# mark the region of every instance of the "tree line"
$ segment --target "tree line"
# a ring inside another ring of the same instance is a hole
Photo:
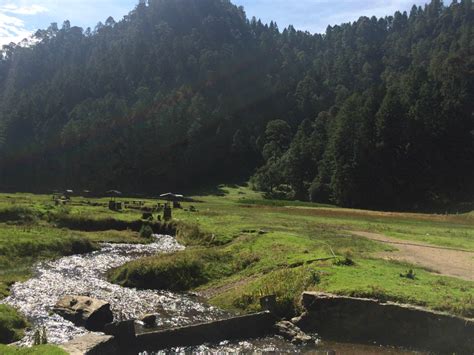
[[[126,191],[154,193],[168,189],[191,188],[215,182],[251,176],[253,186],[272,195],[357,207],[388,208],[413,208],[425,204],[470,200],[474,197],[474,45],[473,38],[474,10],[471,0],[454,1],[447,6],[436,0],[423,7],[414,6],[408,14],[399,12],[385,18],[361,17],[358,21],[328,28],[324,34],[312,34],[289,27],[282,30],[273,22],[265,24],[254,18],[248,19],[243,9],[226,0],[141,0],[132,12],[117,22],[111,17],[93,29],[74,27],[67,21],[36,32],[34,46],[24,44],[3,46],[0,57],[0,188],[42,190],[71,187],[92,190],[122,189]]]

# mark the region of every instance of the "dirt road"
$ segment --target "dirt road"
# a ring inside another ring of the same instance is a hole
[[[392,245],[398,250],[393,252],[386,252],[378,254],[378,256],[389,259],[403,261],[422,266],[442,275],[457,277],[465,280],[474,281],[474,252],[445,248],[427,244],[407,241],[385,236],[381,234],[357,231],[349,231],[351,234]]]

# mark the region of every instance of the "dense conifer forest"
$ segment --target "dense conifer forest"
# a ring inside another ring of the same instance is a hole
[[[430,4],[385,18],[361,17],[358,21],[327,28],[326,34],[310,34],[291,27],[279,29],[276,23],[264,24],[256,18],[248,19],[244,11],[227,0],[141,0],[134,10],[118,23],[111,17],[91,30],[74,27],[67,21],[36,33],[36,45],[4,45],[0,59],[0,189],[44,191],[63,188],[103,191],[113,188],[131,192],[156,193],[171,189],[193,188],[214,182],[250,178],[255,188],[283,197],[334,203],[341,206],[396,209],[474,200],[474,8],[471,0],[455,0],[450,4],[432,0]]]

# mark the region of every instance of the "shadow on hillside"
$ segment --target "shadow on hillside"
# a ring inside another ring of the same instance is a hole
[[[448,205],[438,206],[433,206],[423,209],[424,211],[422,212],[441,214],[463,214],[468,213],[474,211],[474,202],[461,202],[459,203],[453,203]]]
[[[248,186],[247,182],[236,182],[234,183],[228,183],[209,186],[193,189],[186,191],[186,194],[190,196],[213,196],[224,197],[230,193],[225,189],[229,188],[233,188],[246,187]]]

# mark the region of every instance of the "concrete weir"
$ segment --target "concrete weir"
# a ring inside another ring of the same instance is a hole
[[[368,299],[339,296],[324,293],[306,292],[302,296],[302,304],[306,312],[301,316],[293,320],[304,332],[317,332],[322,338],[341,342],[372,343],[433,351],[439,353],[474,354],[474,320],[459,317],[418,307]]]
[[[137,335],[136,341],[137,347],[141,350],[148,350],[155,351],[158,349],[162,349],[180,346],[191,346],[227,340],[245,339],[261,337],[273,333],[273,328],[277,320],[270,312],[264,312],[255,314],[248,315],[191,326],[168,329],[155,332],[142,334]]]
[[[299,317],[291,321],[304,332],[317,333],[322,339],[343,342],[366,344],[378,344],[384,346],[404,347],[424,351],[432,351],[436,354],[474,354],[474,320],[458,317],[413,306],[362,298],[347,297],[315,292],[305,292],[302,296],[302,302],[305,312]],[[270,311],[199,324],[136,334],[134,320],[109,324],[104,327],[106,335],[90,334],[77,338],[62,347],[71,354],[107,355],[112,354],[129,354],[144,351],[153,352],[168,348],[195,346],[207,343],[216,343],[225,340],[253,339],[275,334],[285,335],[277,325],[278,319]],[[286,322],[280,322],[280,328]]]
[[[274,326],[277,321],[276,317],[268,311],[259,313],[235,317],[227,319],[187,326],[172,328],[139,334],[135,334],[133,320],[115,323],[107,325],[105,331],[108,335],[89,334],[75,339],[63,345],[62,348],[71,354],[80,355],[108,355],[136,353],[143,351],[148,351],[152,352],[173,347],[184,347],[228,340],[248,339],[261,337],[274,333]]]

